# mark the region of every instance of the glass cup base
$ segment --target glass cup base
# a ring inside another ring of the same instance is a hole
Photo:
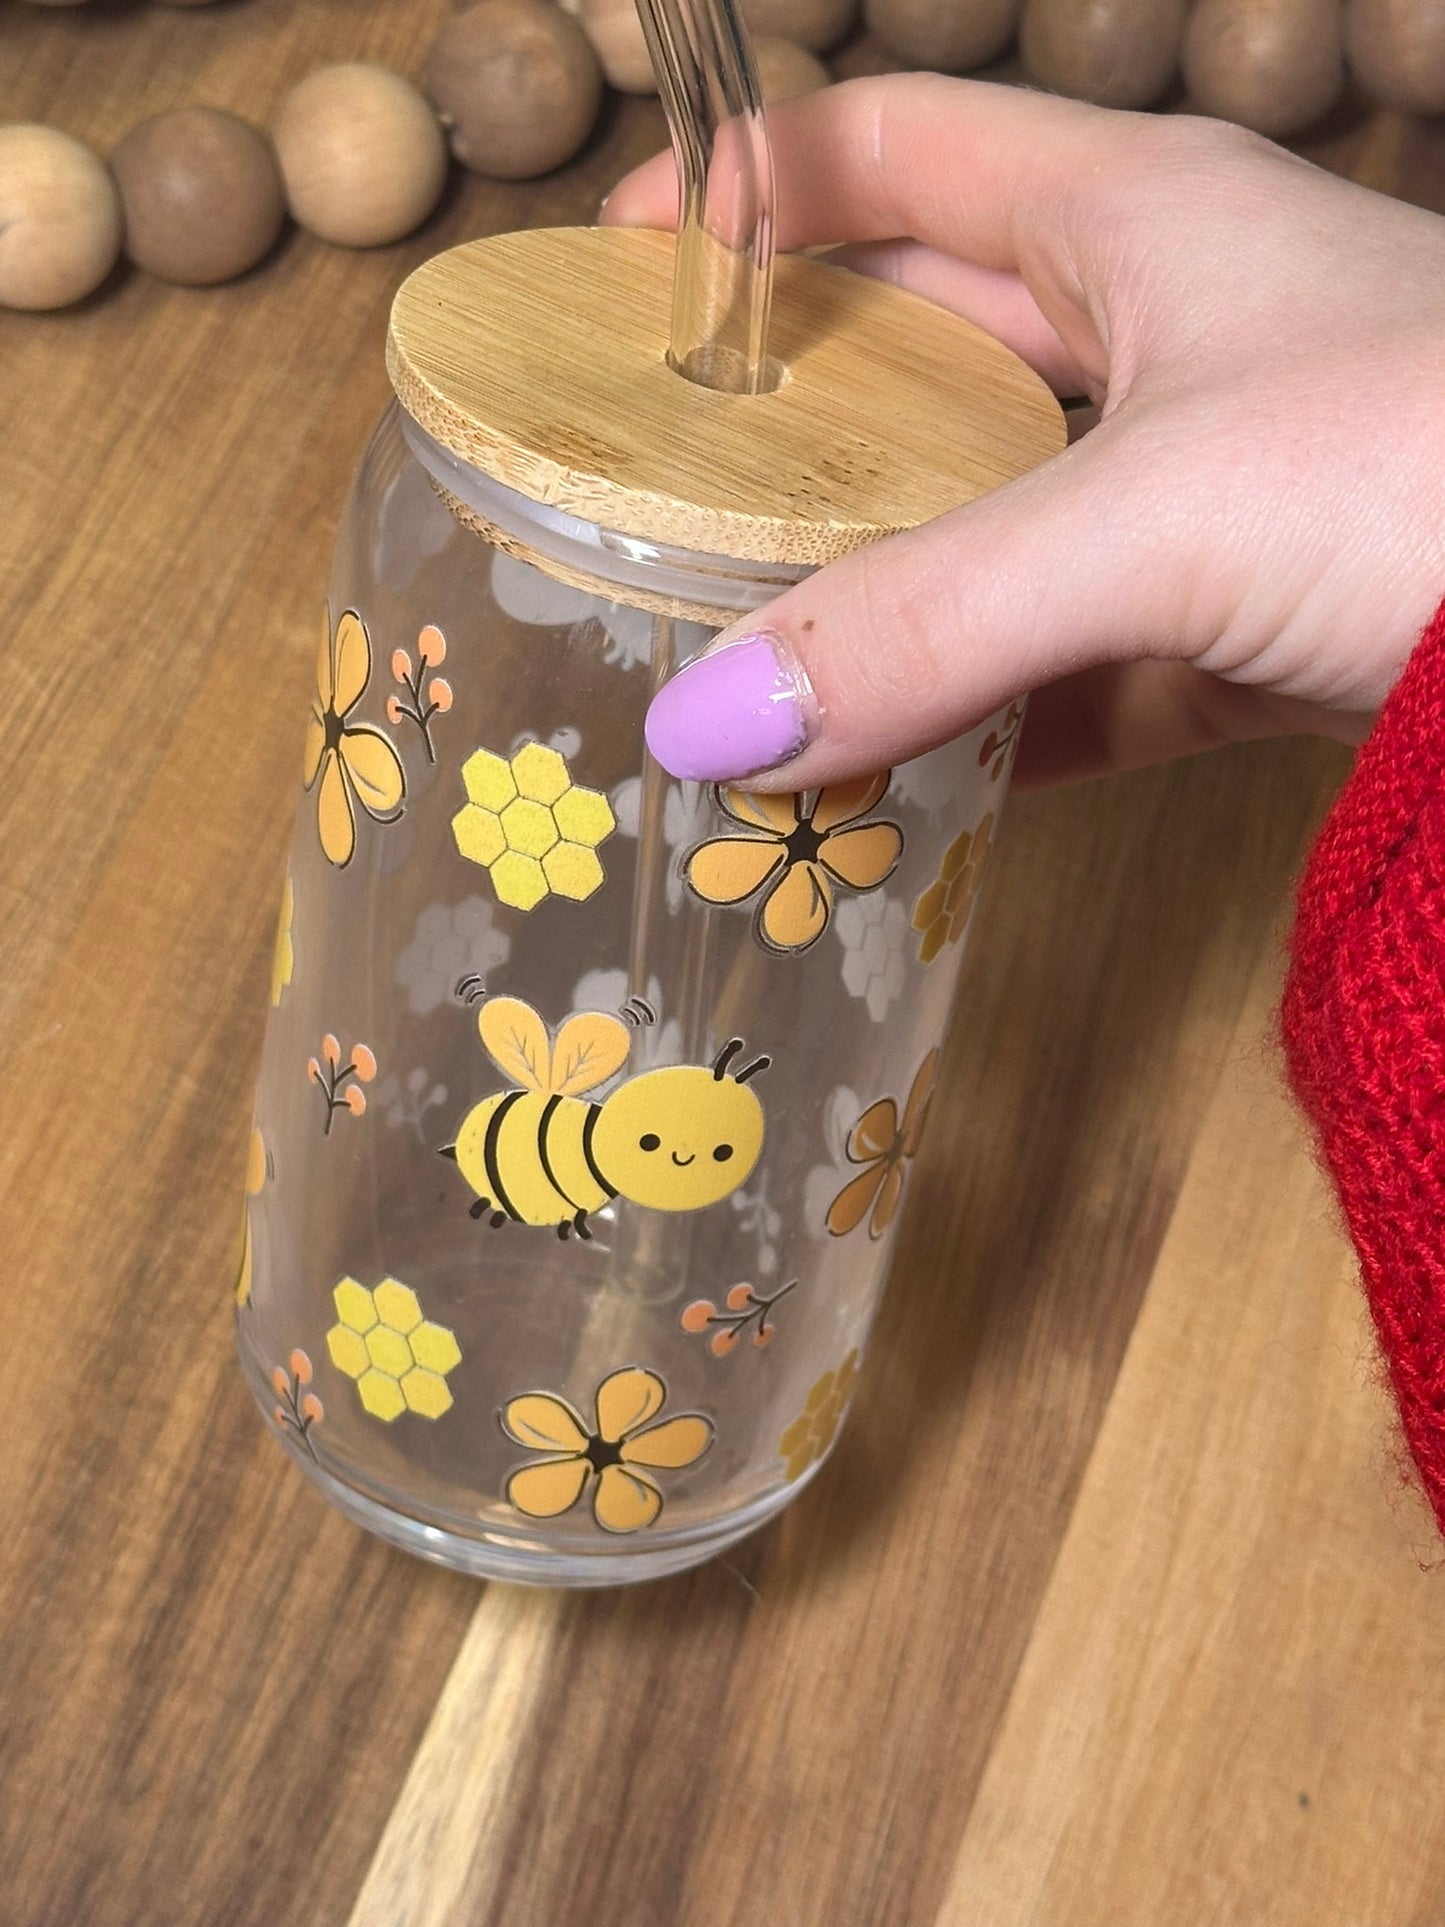
[[[414,1517],[356,1487],[319,1462],[302,1445],[283,1435],[280,1441],[293,1461],[344,1515],[383,1541],[411,1554],[477,1578],[546,1588],[591,1589],[627,1585],[665,1578],[703,1564],[761,1528],[796,1498],[824,1463],[822,1458],[782,1489],[766,1493],[746,1507],[710,1522],[671,1533],[651,1533],[645,1548],[623,1541],[599,1544],[598,1551],[574,1554],[546,1548],[534,1540],[512,1542],[479,1527],[475,1536]],[[248,1382],[262,1412],[269,1414],[276,1400],[242,1351],[242,1360]]]

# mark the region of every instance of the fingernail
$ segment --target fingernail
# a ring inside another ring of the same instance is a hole
[[[666,683],[650,704],[645,723],[645,739],[654,758],[676,778],[700,781],[729,781],[775,768],[798,754],[810,739],[815,705],[804,673],[775,635],[748,634],[696,659]]]

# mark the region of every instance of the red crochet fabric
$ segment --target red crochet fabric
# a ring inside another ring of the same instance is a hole
[[[1409,1446],[1440,1527],[1445,1533],[1445,609],[1442,604],[1386,704],[1311,852],[1301,886],[1282,1019],[1291,1083],[1315,1126],[1360,1258],[1364,1283]]]

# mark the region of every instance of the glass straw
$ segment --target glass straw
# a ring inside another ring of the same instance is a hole
[[[636,0],[680,171],[680,198],[669,362],[681,374],[701,385],[726,392],[757,394],[776,386],[778,373],[766,356],[772,272],[774,185],[772,158],[751,42],[734,0]]]
[[[772,158],[751,44],[733,0],[637,0],[679,170],[679,205],[669,363],[699,385],[730,393],[760,394],[777,385],[780,371],[766,357],[772,273],[774,184]],[[581,1342],[588,1356],[609,1348],[620,1356],[637,1344],[638,1320],[678,1291],[677,1280],[689,1272],[694,1225],[679,1226],[653,1213],[622,1213],[605,1233],[610,1290],[596,1295]],[[645,751],[631,926],[630,990],[646,998],[655,975],[667,976],[656,956],[667,921],[665,883],[674,858],[664,834],[667,774]],[[671,1014],[679,1021],[681,1062],[705,1061],[718,1043],[705,1032],[717,947],[713,918],[696,919],[682,957],[672,959]],[[676,622],[661,614],[654,618],[651,673],[653,692],[679,667]]]

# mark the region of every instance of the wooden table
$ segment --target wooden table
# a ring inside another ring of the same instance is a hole
[[[125,274],[78,313],[0,320],[0,635],[5,667],[4,835],[0,879],[0,1920],[8,1927],[332,1927],[771,1927],[1428,1923],[1445,1917],[1440,1735],[1445,1728],[1445,1586],[1423,1510],[1402,1486],[1349,1257],[1280,1086],[1271,1029],[1289,879],[1344,763],[1321,746],[1264,746],[1012,806],[949,1054],[949,1077],[856,1412],[832,1465],[791,1511],[734,1557],[679,1580],[613,1596],[565,1597],[477,1585],[389,1551],[331,1513],[265,1437],[231,1356],[230,1290],[247,1116],[311,664],[314,611],[350,466],[386,392],[381,347],[390,293],[413,262],[469,233],[588,216],[601,190],[661,139],[654,104],[615,106],[582,164],[537,186],[459,182],[421,236],[380,254],[345,254],[293,234],[275,261],[238,286],[188,293]],[[415,71],[442,0],[46,12],[0,1],[0,110],[65,126],[106,149],[141,114],[198,98],[259,117],[316,61],[371,55]],[[1440,135],[1381,118],[1342,123],[1321,151],[1374,184],[1445,199]]]

